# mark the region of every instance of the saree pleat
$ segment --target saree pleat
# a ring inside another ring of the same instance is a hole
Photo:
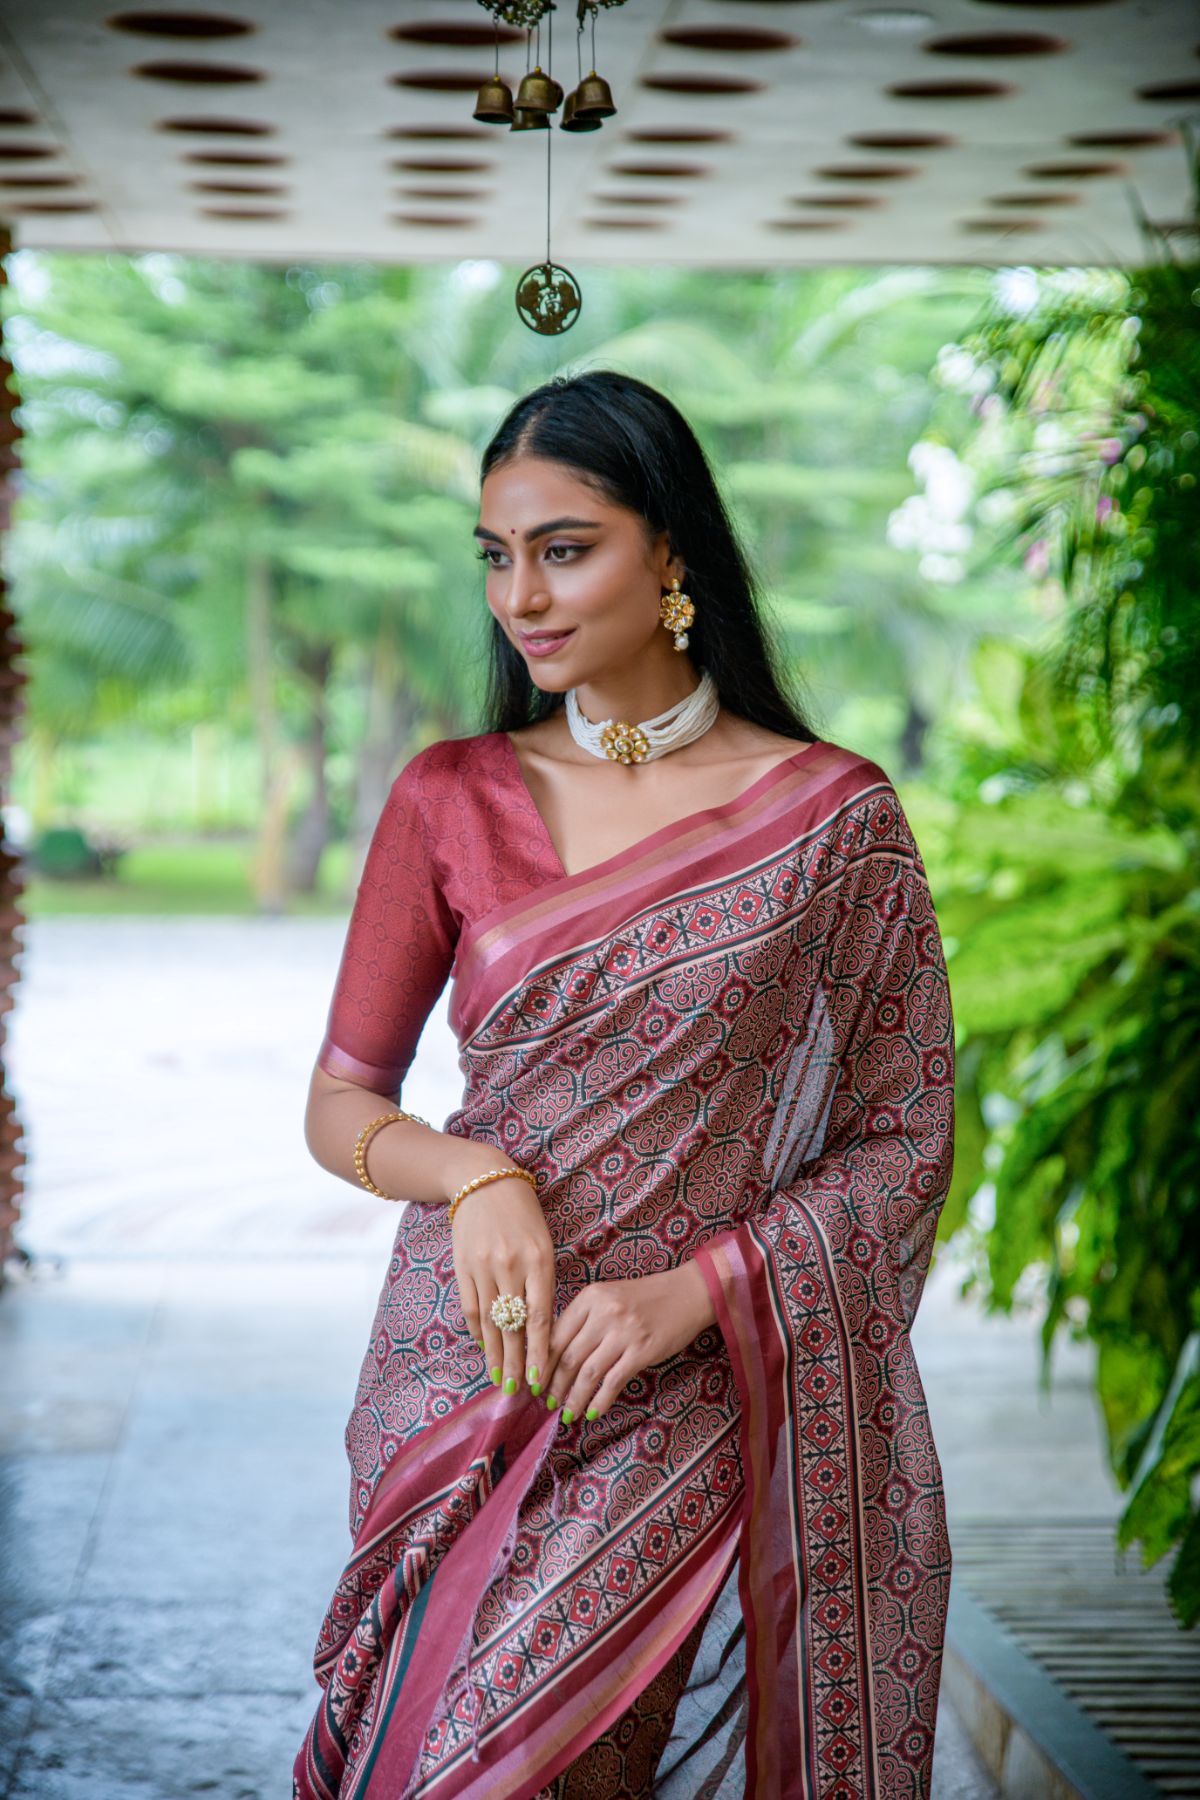
[[[941,944],[920,856],[893,788],[879,767],[833,744],[807,744],[728,803],[699,811],[576,877],[564,874],[519,782],[504,733],[436,745],[409,764],[382,833],[388,869],[418,869],[430,957],[454,955],[450,1010],[465,1079],[463,1102],[443,1125],[535,1170],[555,1251],[559,1310],[587,1281],[634,1278],[698,1259],[717,1318],[687,1349],[633,1379],[603,1418],[567,1427],[530,1397],[497,1393],[460,1315],[443,1208],[404,1210],[348,1428],[353,1552],[322,1624],[313,1667],[323,1695],[294,1769],[294,1800],[571,1800],[604,1772],[666,1800],[910,1800],[928,1798],[951,1561],[940,1469],[909,1337],[953,1160],[953,1026]],[[375,939],[363,904],[350,929],[346,1005],[335,999],[321,1059],[332,1069],[384,1072],[397,1093],[418,1034],[406,1015],[392,1036],[364,1009],[357,965]],[[472,838],[517,815],[531,827],[512,864],[489,838],[507,885],[472,913],[465,883]],[[397,978],[424,995],[434,986],[415,941],[396,954]],[[381,855],[361,894],[395,889]]]

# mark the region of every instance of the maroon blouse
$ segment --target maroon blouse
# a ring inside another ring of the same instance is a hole
[[[453,969],[458,938],[465,925],[564,872],[524,780],[508,733],[497,731],[464,738],[442,740],[417,753],[394,780],[367,850],[317,1063],[328,1073],[397,1101],[422,1030]]]

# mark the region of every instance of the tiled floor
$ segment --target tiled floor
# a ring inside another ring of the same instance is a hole
[[[59,920],[29,925],[19,1010],[11,1017],[9,1071],[31,1131],[30,1197],[22,1241],[38,1260],[0,1299],[0,1793],[8,1800],[261,1800],[290,1793],[289,1770],[315,1703],[311,1645],[349,1544],[343,1432],[395,1221],[385,1205],[324,1174],[307,1156],[301,1133],[303,1098],[342,939],[336,921]],[[931,1278],[916,1335],[953,1517],[1002,1511],[1100,1510],[1111,1503],[1083,1349],[1070,1349],[1049,1408],[1035,1396],[1036,1334],[1030,1322],[982,1319],[960,1299],[948,1263]],[[459,1099],[459,1074],[442,1007],[431,1022],[404,1099],[425,1116],[443,1116]],[[992,1793],[950,1708],[942,1704],[935,1775],[936,1800],[982,1800]]]

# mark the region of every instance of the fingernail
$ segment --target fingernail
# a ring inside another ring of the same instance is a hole
[[[504,1382],[504,1392],[509,1395],[514,1394],[517,1390],[517,1381],[515,1377],[507,1377]]]
[[[491,1379],[494,1385],[500,1385],[503,1370],[499,1367],[493,1367],[491,1370]]]
[[[556,1397],[551,1393],[547,1395],[546,1403],[548,1410],[552,1411],[556,1409],[559,1403]]]
[[[530,1381],[530,1392],[536,1397],[540,1396],[541,1392],[541,1388],[540,1384],[534,1381]]]
[[[574,1414],[572,1409],[568,1407],[564,1407],[562,1415],[563,1423],[568,1425],[574,1421]]]
[[[530,1365],[527,1371],[527,1378],[530,1383],[538,1381],[539,1372],[537,1366]]]
[[[590,1421],[593,1420],[598,1416],[597,1409],[593,1407],[589,1407],[586,1411],[585,1418]]]

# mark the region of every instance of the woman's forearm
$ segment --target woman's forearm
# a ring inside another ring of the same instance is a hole
[[[463,1182],[488,1169],[510,1166],[514,1160],[490,1145],[408,1120],[390,1122],[372,1134],[366,1146],[366,1170],[372,1181],[391,1198],[444,1204]],[[353,1163],[357,1134],[373,1119],[396,1109],[396,1102],[359,1086],[320,1087],[315,1076],[305,1115],[305,1140],[312,1156],[323,1168],[347,1181],[366,1194]]]

